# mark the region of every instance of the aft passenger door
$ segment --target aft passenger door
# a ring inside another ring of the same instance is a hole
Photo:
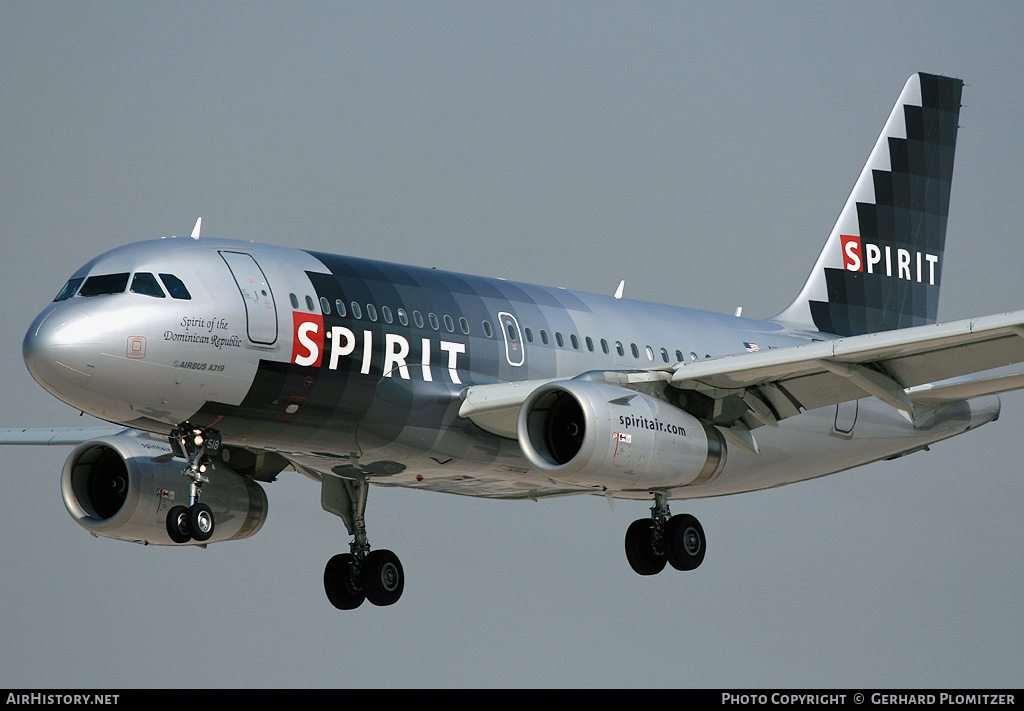
[[[248,338],[252,343],[262,345],[272,345],[277,341],[278,329],[276,306],[272,291],[262,270],[252,255],[242,252],[219,251],[232,274],[245,304]]]

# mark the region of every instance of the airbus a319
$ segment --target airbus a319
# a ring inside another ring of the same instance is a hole
[[[78,269],[32,323],[23,341],[24,361],[38,384],[67,404],[112,424],[98,429],[6,429],[0,435],[4,443],[75,445],[61,475],[64,504],[79,525],[98,535],[147,544],[200,545],[252,536],[260,530],[269,511],[265,486],[290,468],[320,487],[322,507],[343,520],[351,543],[325,564],[325,594],[337,608],[394,604],[406,583],[399,557],[371,544],[364,517],[371,485],[510,500],[583,494],[651,501],[651,515],[631,523],[625,533],[625,558],[639,575],[698,568],[708,548],[703,527],[691,514],[670,512],[670,502],[777,487],[914,452],[997,419],[1000,392],[1024,387],[1024,375],[977,377],[983,371],[1024,361],[1024,311],[936,325],[962,81],[917,73],[906,84],[805,284],[790,305],[772,319],[757,320],[601,295],[241,241],[188,237],[141,242],[111,250]]]

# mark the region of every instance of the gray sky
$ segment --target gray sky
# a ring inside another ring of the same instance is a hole
[[[188,232],[201,214],[205,233],[609,293],[624,278],[629,297],[768,318],[789,304],[806,276],[900,90],[915,70],[952,75],[966,80],[943,275],[942,320],[1022,309],[1020,193],[1024,180],[1024,6],[1017,2],[777,3],[34,3],[0,0],[0,237],[1,253],[0,426],[63,426],[86,422],[31,381],[20,356],[25,328],[78,266],[97,254],[126,242]],[[0,687],[263,686],[1019,686],[1024,666],[1024,555],[1019,447],[1024,395],[1010,394],[999,422],[910,457],[768,492],[673,505],[702,519],[711,549],[700,571],[643,578],[631,573],[622,551],[624,531],[648,506],[591,497],[516,504],[375,488],[368,513],[372,544],[398,552],[408,577],[404,598],[394,607],[334,611],[322,592],[322,565],[349,542],[341,521],[319,509],[319,488],[290,471],[269,487],[270,519],[256,538],[198,549],[144,547],[90,536],[68,517],[59,496],[59,471],[71,448],[6,448],[0,474],[0,659]]]

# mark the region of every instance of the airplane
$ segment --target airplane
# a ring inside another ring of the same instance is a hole
[[[341,518],[352,541],[323,570],[326,598],[338,609],[395,604],[405,588],[405,573],[396,553],[370,546],[365,516],[370,485],[518,501],[572,495],[651,501],[651,515],[628,525],[624,543],[626,562],[641,576],[700,567],[708,548],[704,528],[692,514],[671,514],[670,502],[768,489],[906,455],[997,419],[1000,393],[1024,387],[1024,375],[984,373],[1024,361],[1024,311],[936,323],[962,80],[921,73],[908,79],[802,289],[788,307],[766,321],[632,300],[621,293],[602,295],[242,241],[201,237],[199,220],[191,236],[144,241],[110,250],[77,269],[26,331],[23,358],[33,378],[55,397],[111,426],[0,431],[0,443],[75,445],[61,475],[62,498],[72,518],[94,535],[154,545],[201,546],[257,534],[269,514],[265,487],[290,468],[320,486],[322,508]]]

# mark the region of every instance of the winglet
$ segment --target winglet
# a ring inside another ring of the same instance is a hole
[[[194,239],[199,239],[200,235],[201,223],[201,217],[198,217],[190,237]]]
[[[614,296],[615,299],[621,299],[623,295],[624,287],[624,280],[620,280],[620,281],[615,291]]]

